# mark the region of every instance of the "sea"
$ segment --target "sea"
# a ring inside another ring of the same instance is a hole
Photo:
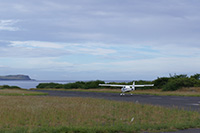
[[[36,88],[37,85],[41,83],[58,83],[62,84],[73,83],[77,81],[78,80],[0,80],[0,86],[2,85],[17,86],[21,88],[26,89]],[[128,80],[104,80],[106,83],[111,82],[131,82]],[[88,79],[87,81],[89,81]]]
[[[76,82],[77,81],[67,80],[62,80],[64,81],[60,80],[59,81],[57,80],[0,80],[0,85],[6,85],[13,86],[17,86],[21,88],[26,89],[36,88],[37,85],[41,83],[49,83],[53,82],[54,83],[58,83],[63,84]]]

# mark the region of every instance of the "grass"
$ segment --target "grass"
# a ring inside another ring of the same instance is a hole
[[[163,91],[160,89],[147,89],[143,90],[141,89],[137,89],[134,91],[132,91],[133,94],[150,95],[167,96],[191,96],[200,97],[200,87],[190,87],[188,88],[184,88],[174,91]],[[121,89],[114,89],[106,88],[104,89],[48,89],[51,90],[57,90],[74,91],[91,92],[95,92],[112,93],[121,93]]]
[[[47,93],[35,92],[30,91],[22,89],[0,89],[0,96],[28,96],[43,95],[47,95]]]
[[[189,96],[200,97],[200,87],[192,87],[188,88],[184,88],[174,91],[161,91],[160,89],[158,90],[159,89],[141,90],[137,90],[134,92],[132,93],[136,94],[140,94],[151,95],[166,96]]]
[[[178,109],[165,108],[159,106],[147,105],[135,104],[131,102],[122,102],[98,99],[90,98],[49,97],[22,96],[0,96],[0,132],[28,132],[32,133],[47,132],[135,132],[150,131],[148,132],[157,131],[171,131],[179,129],[196,128],[200,127],[200,115],[198,112],[186,111]]]

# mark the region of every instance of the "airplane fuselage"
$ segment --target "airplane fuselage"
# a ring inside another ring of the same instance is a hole
[[[123,93],[132,91],[136,90],[132,87],[130,86],[125,86],[121,88],[121,92]]]

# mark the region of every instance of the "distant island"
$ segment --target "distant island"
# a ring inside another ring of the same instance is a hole
[[[33,80],[27,75],[7,75],[5,76],[0,76],[0,80]]]

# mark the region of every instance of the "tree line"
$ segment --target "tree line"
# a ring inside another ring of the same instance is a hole
[[[156,79],[152,81],[139,80],[137,82],[136,80],[136,84],[154,84],[154,86],[153,87],[149,87],[139,88],[142,89],[161,89],[164,91],[174,91],[184,87],[200,87],[200,74],[196,73],[198,74],[196,74],[189,76],[188,76],[185,74],[175,75],[177,74],[171,75],[170,73],[169,77],[159,77]],[[104,87],[99,86],[99,84],[105,84],[105,82],[100,80],[95,80],[97,81],[89,81],[85,82],[81,81],[78,81],[74,83],[61,84],[57,83],[41,83],[38,85],[37,86],[38,89],[79,89],[77,88],[84,89],[106,88]],[[109,82],[109,84],[119,84],[128,85],[132,85],[133,81],[129,82],[123,82],[119,83],[115,82]]]
[[[1,87],[0,85],[0,89],[22,89],[20,87],[16,86],[3,85]]]
[[[164,91],[174,91],[184,87],[200,87],[200,74],[195,74],[190,76],[190,77],[185,74],[176,75],[176,73],[174,76],[170,75],[170,77],[165,77],[157,78],[157,79],[153,81],[154,85],[155,85],[154,88],[161,89]]]
[[[97,81],[87,81],[89,82],[78,81],[74,83],[61,84],[57,83],[40,83],[40,84],[36,86],[36,88],[41,89],[50,89],[48,88],[52,89],[50,88],[57,89],[79,89],[77,88],[86,89],[95,88],[99,88],[99,84],[105,84],[105,82],[100,80],[95,80]]]

